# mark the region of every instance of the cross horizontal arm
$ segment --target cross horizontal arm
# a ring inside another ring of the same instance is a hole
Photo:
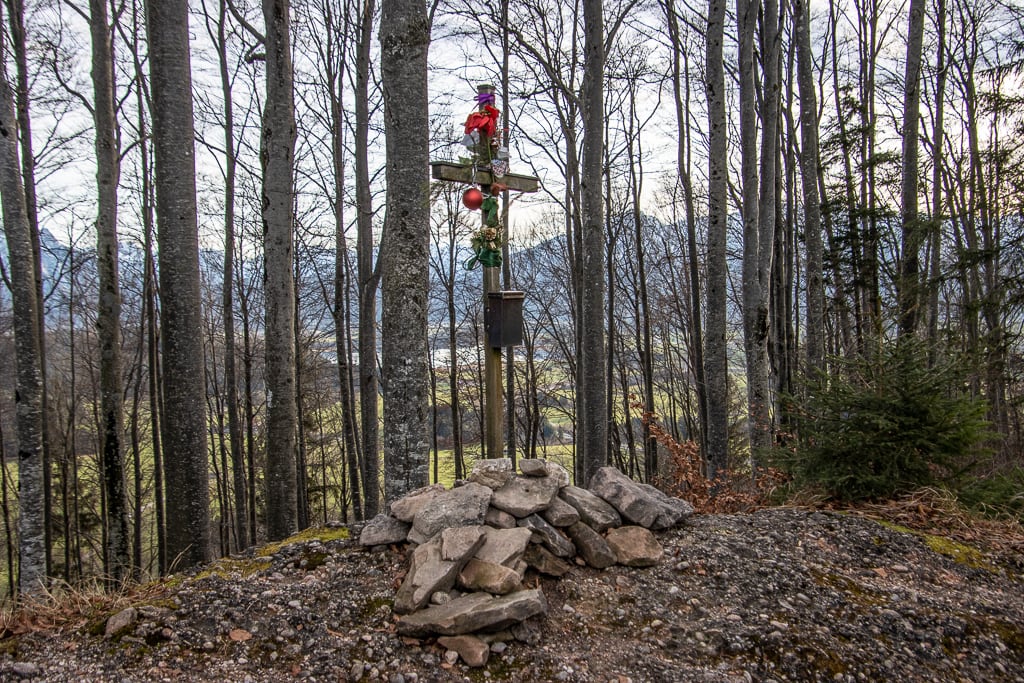
[[[537,177],[511,173],[506,174],[498,181],[494,180],[489,170],[478,169],[474,172],[472,165],[448,161],[432,161],[431,166],[432,179],[470,184],[487,185],[499,182],[511,191],[531,193],[539,190],[540,185]]]

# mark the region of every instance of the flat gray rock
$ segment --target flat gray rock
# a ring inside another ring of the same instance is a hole
[[[624,518],[637,525],[650,529],[666,529],[675,526],[693,513],[693,508],[686,501],[668,496],[653,486],[633,481],[613,467],[602,467],[592,477],[589,486],[591,491],[615,507]]]
[[[606,541],[616,557],[619,564],[632,567],[647,567],[656,565],[663,557],[665,551],[648,529],[638,526],[626,526],[609,530],[605,537]]]
[[[360,534],[359,543],[363,546],[374,546],[405,542],[411,527],[409,523],[384,514],[379,514],[367,523]]]
[[[477,460],[467,480],[493,489],[497,489],[505,485],[514,475],[511,459],[507,458]]]
[[[484,526],[468,526],[444,529],[441,533],[442,547],[442,559],[448,561],[461,562],[471,557],[484,544]]]
[[[535,477],[548,476],[549,472],[547,461],[542,459],[520,459],[518,462],[520,471],[524,476]]]
[[[106,623],[104,632],[104,636],[108,638],[112,637],[136,622],[138,618],[138,611],[133,607],[129,607],[122,610],[109,618]]]
[[[551,475],[542,477],[517,477],[513,478],[500,488],[495,490],[491,503],[494,507],[504,511],[518,518],[525,517],[548,507],[560,488],[559,478]]]
[[[446,529],[428,542],[417,547],[413,552],[409,570],[396,595],[394,606],[394,611],[399,614],[406,614],[424,607],[430,600],[433,594],[440,591],[447,592],[453,588],[459,572],[484,541],[483,527]],[[463,556],[455,557],[455,549],[462,549]],[[445,559],[446,544],[448,551],[447,555],[455,559]],[[471,543],[467,542],[474,537],[475,541]]]
[[[403,616],[398,620],[397,629],[400,635],[419,638],[431,635],[459,635],[481,631],[495,631],[520,623],[533,616],[547,613],[546,599],[540,589],[530,589],[499,597],[480,592],[458,598],[444,605],[432,606],[420,611]]]
[[[489,488],[475,483],[469,483],[461,487],[441,492],[430,499],[419,509],[414,518],[412,528],[409,533],[408,540],[420,544],[425,543],[443,529],[448,528],[479,525],[483,523],[493,491]]]
[[[412,522],[417,512],[427,503],[446,490],[443,484],[437,483],[410,492],[398,500],[393,502],[390,507],[391,516],[408,523]]]
[[[484,527],[485,540],[482,546],[478,548],[474,556],[476,559],[513,568],[522,557],[530,541],[532,534],[531,530],[522,528],[508,529],[496,529],[489,527]]]
[[[469,591],[483,591],[491,594],[502,595],[510,593],[520,587],[523,576],[514,569],[502,565],[471,558],[459,573],[457,582],[460,587]]]
[[[533,535],[533,540],[542,544],[556,556],[568,559],[576,554],[576,549],[572,542],[557,529],[538,515],[534,514],[522,519],[518,523],[521,527],[530,529]]]
[[[603,569],[616,564],[617,558],[603,537],[593,529],[582,522],[578,522],[567,528],[567,532],[575,545],[580,556],[592,567],[599,569]]]
[[[508,529],[516,527],[516,518],[508,513],[491,506],[488,510],[485,517],[485,523],[490,526],[501,529]]]
[[[541,545],[536,544],[532,544],[524,554],[524,558],[528,565],[540,573],[557,578],[562,576],[570,571],[571,565],[567,562],[557,557]]]
[[[601,534],[608,529],[621,525],[621,518],[617,510],[611,505],[601,498],[587,490],[574,486],[566,486],[561,489],[559,496],[579,513],[580,520]]]
[[[571,483],[571,476],[568,470],[563,466],[556,462],[548,460],[547,465],[548,476],[553,478],[558,482],[559,488],[570,485]]]
[[[547,522],[556,527],[566,527],[571,525],[580,520],[579,512],[572,506],[566,502],[561,497],[557,496],[552,500],[551,505],[540,513]]]

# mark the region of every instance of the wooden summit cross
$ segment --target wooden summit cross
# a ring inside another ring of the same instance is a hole
[[[493,222],[498,208],[496,195],[501,194],[506,208],[508,204],[508,191],[535,192],[539,189],[539,178],[507,172],[507,127],[505,131],[504,145],[497,145],[500,113],[494,106],[495,87],[491,85],[479,85],[477,97],[478,109],[466,120],[467,141],[472,152],[472,159],[468,161],[431,161],[432,179],[480,187],[479,194],[467,189],[462,202],[473,211],[483,206],[482,227],[472,239],[476,255],[466,263],[470,269],[478,263],[483,266],[483,293],[485,336],[485,442],[484,457],[490,459],[503,457],[502,434],[504,412],[502,378],[502,347],[522,344],[522,292],[500,291],[499,270],[501,263],[500,246],[509,226]]]

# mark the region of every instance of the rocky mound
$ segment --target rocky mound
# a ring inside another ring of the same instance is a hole
[[[569,485],[569,473],[558,463],[531,459],[520,460],[521,476],[514,473],[510,458],[477,461],[467,480],[448,491],[440,483],[415,491],[392,503],[389,515],[378,515],[361,531],[360,544],[371,548],[409,541],[415,545],[408,571],[396,595],[393,608],[400,616],[396,630],[403,636],[465,636],[472,633],[501,631],[548,612],[542,589],[522,589],[527,570],[559,578],[569,571],[571,560],[601,570],[617,564],[641,568],[659,563],[664,551],[649,529],[671,529],[694,512],[687,502],[672,498],[653,487],[632,481],[613,467],[601,468],[592,478],[590,490]],[[488,646],[481,638],[467,637],[446,641],[470,666],[483,666],[488,660]]]
[[[1005,564],[975,548],[889,526],[852,515],[779,508],[741,515],[694,515],[683,525],[655,534],[665,553],[657,565],[641,569],[616,565],[600,570],[573,562],[561,579],[527,576],[525,589],[542,589],[549,614],[485,636],[490,661],[474,669],[459,660],[457,636],[400,636],[393,605],[409,560],[400,545],[370,552],[342,528],[320,529],[241,557],[225,559],[189,576],[178,576],[81,618],[25,620],[19,634],[0,641],[0,680],[145,682],[156,681],[386,681],[390,683],[488,681],[564,681],[585,683],[804,681],[1024,681],[1024,562]],[[136,614],[105,637],[104,627],[130,602]]]

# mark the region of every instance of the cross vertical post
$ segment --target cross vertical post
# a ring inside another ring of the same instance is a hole
[[[473,158],[471,162],[431,161],[432,179],[479,186],[474,203],[467,200],[464,194],[464,203],[473,210],[484,206],[480,230],[473,242],[476,253],[467,266],[471,268],[479,262],[483,271],[483,302],[485,331],[484,372],[484,458],[503,458],[504,393],[502,383],[502,347],[522,343],[500,328],[504,324],[503,303],[507,294],[512,301],[521,301],[522,293],[502,292],[500,285],[500,241],[506,238],[490,219],[497,210],[497,195],[503,193],[507,203],[508,190],[519,192],[536,192],[539,188],[539,178],[507,172],[507,155],[497,154],[500,131],[485,126],[474,127]],[[484,122],[490,116],[496,125],[498,112],[493,106],[495,91],[494,85],[483,84],[477,86],[477,99]],[[471,126],[467,120],[466,131],[468,140]]]

